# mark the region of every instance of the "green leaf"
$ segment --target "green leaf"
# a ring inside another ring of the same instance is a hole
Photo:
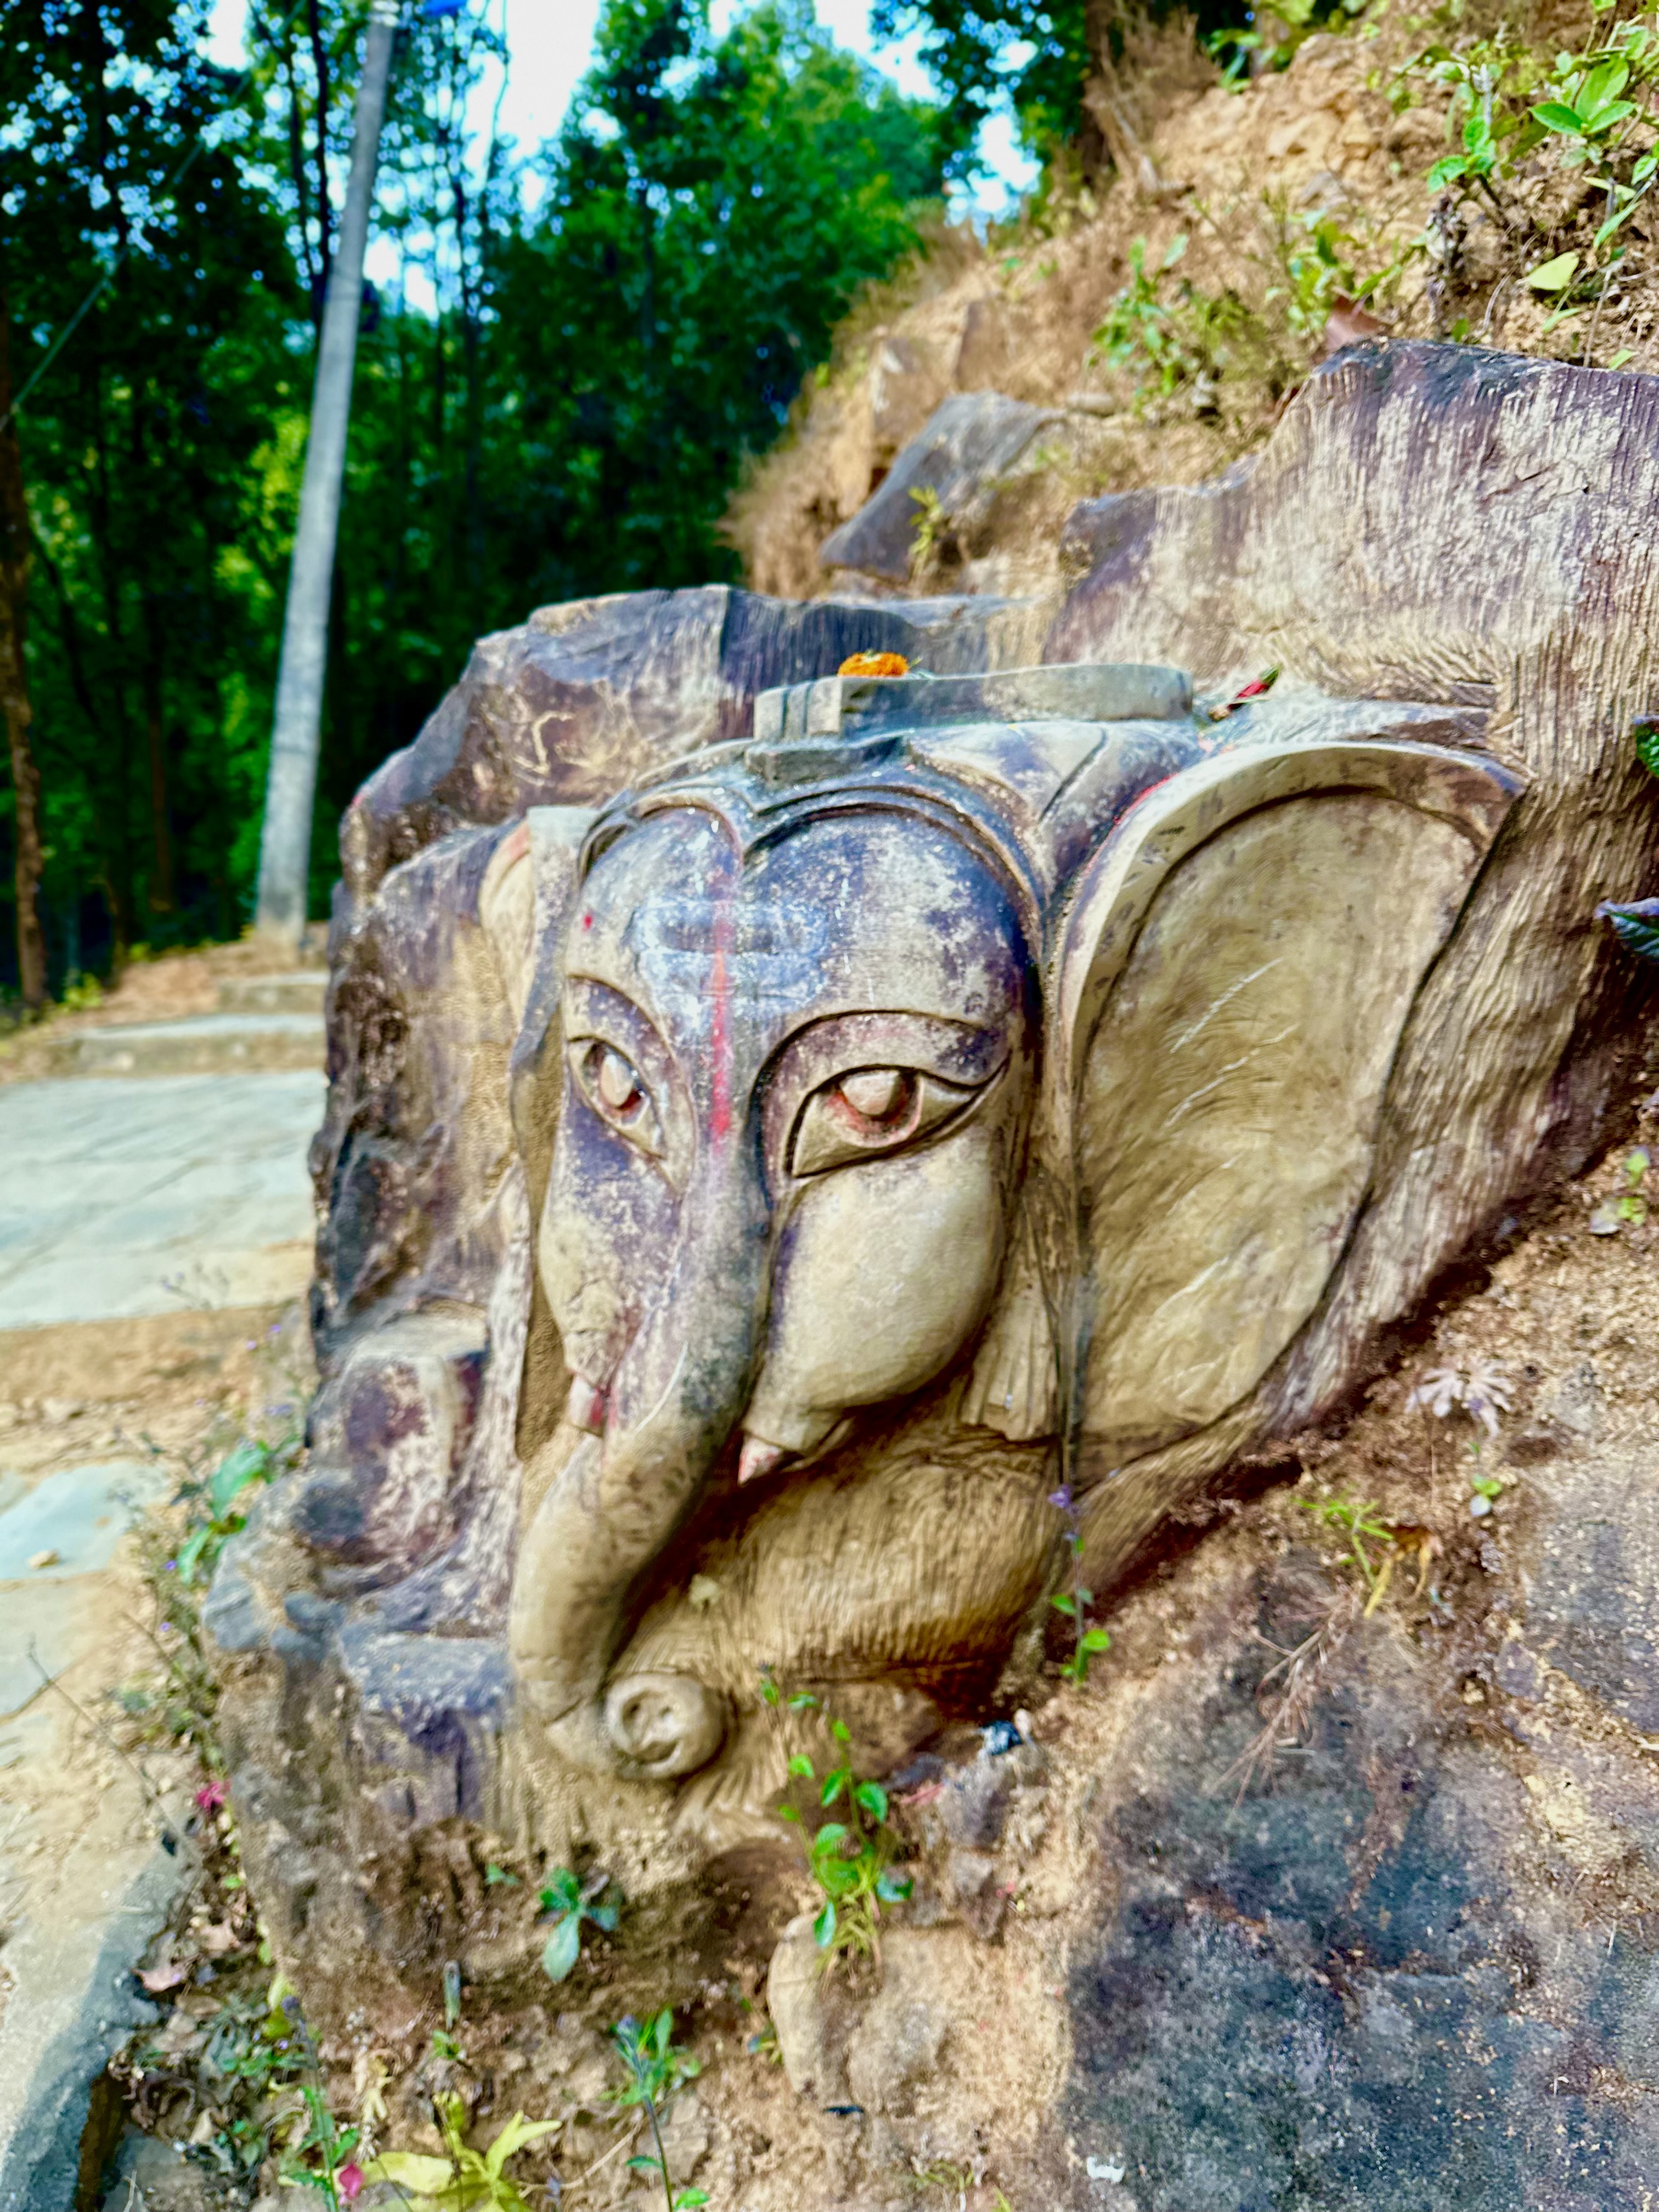
[[[705,2206],[710,2202],[708,2193],[698,2188],[680,2188],[674,2192],[672,2201],[674,2212],[695,2212],[695,2209]]]
[[[1659,718],[1638,717],[1632,723],[1632,734],[1638,757],[1644,767],[1653,775],[1659,777]]]
[[[549,1978],[556,1984],[568,1978],[577,1962],[580,1951],[580,1916],[573,1911],[559,1922],[550,1936],[542,1953],[541,1964]]]
[[[832,1941],[836,1931],[836,1911],[834,1900],[827,1901],[813,1922],[814,1942],[820,1949],[828,1948]]]
[[[1560,292],[1570,284],[1579,265],[1579,256],[1575,251],[1556,256],[1538,265],[1526,274],[1522,281],[1528,288],[1545,292]]]
[[[1166,271],[1175,267],[1185,253],[1188,241],[1186,234],[1181,234],[1176,235],[1165,252],[1160,264],[1160,271]]]
[[[1049,1602],[1054,1609],[1069,1617],[1075,1617],[1077,1611],[1077,1601],[1068,1594],[1051,1595]]]
[[[177,1572],[181,1582],[187,1586],[193,1583],[196,1569],[209,1543],[213,1540],[215,1533],[211,1528],[204,1526],[196,1530],[177,1554]]]
[[[1620,904],[1606,901],[1595,908],[1596,917],[1610,921],[1619,939],[1628,949],[1648,959],[1659,960],[1659,898]]]
[[[492,1862],[487,1863],[485,1870],[485,1886],[518,1886],[521,1878]]]
[[[1576,109],[1558,101],[1547,101],[1534,106],[1531,112],[1534,118],[1548,130],[1566,135],[1583,136],[1584,128],[1583,119]]]
[[[817,1709],[818,1699],[811,1693],[801,1692],[793,1695],[788,1701],[788,1710],[794,1713]]]
[[[217,1468],[210,1484],[210,1502],[214,1518],[222,1520],[233,1501],[251,1484],[268,1477],[271,1456],[265,1445],[246,1439],[236,1446]]]
[[[1091,1627],[1085,1631],[1081,1638],[1082,1648],[1088,1652],[1098,1652],[1109,1650],[1111,1646],[1111,1638],[1109,1632],[1100,1627]]]
[[[581,1883],[570,1869],[560,1869],[555,1871],[539,1893],[539,1909],[543,1911],[574,1911],[579,1908],[581,1901]]]
[[[484,2158],[484,2166],[491,2177],[499,2177],[507,2159],[529,2144],[558,2130],[563,2121],[532,2121],[521,2112],[515,2112],[490,2147]]]
[[[618,1924],[619,1907],[615,1902],[588,1905],[584,1909],[587,1918],[605,1933],[614,1933]]]
[[[777,1808],[779,1817],[786,1820],[799,1822],[802,1817],[799,1809],[791,1805],[782,1805]]]
[[[841,1744],[848,1744],[850,1741],[850,1729],[845,1723],[838,1719],[832,1719],[829,1723],[830,1732]]]
[[[889,1871],[884,1870],[878,1878],[875,1892],[881,1901],[889,1903],[906,1901],[912,1893],[914,1884],[912,1878],[897,1876]]]
[[[811,1759],[804,1754],[798,1753],[791,1756],[788,1762],[787,1771],[790,1776],[810,1779],[816,1779],[815,1770]]]
[[[845,1768],[837,1770],[826,1778],[822,1786],[820,1796],[821,1806],[827,1808],[836,1801],[848,1780],[848,1771]]]
[[[1428,173],[1426,183],[1430,191],[1437,192],[1461,180],[1468,173],[1469,166],[1467,156],[1460,155],[1443,157],[1434,164]]]
[[[859,1784],[854,1793],[859,1804],[878,1821],[884,1822],[888,1817],[889,1802],[886,1791],[880,1784],[873,1781],[866,1781]]]
[[[769,1677],[763,1677],[760,1686],[760,1694],[763,1701],[769,1706],[776,1707],[780,1700],[780,1694],[776,1684]]]
[[[1594,69],[1585,80],[1575,103],[1583,112],[1589,114],[1617,100],[1628,83],[1630,72],[1627,64],[1623,59],[1612,59]]]
[[[812,1855],[815,1860],[835,1850],[848,1835],[848,1831],[845,1825],[838,1822],[831,1822],[822,1825],[815,1834],[812,1843]]]

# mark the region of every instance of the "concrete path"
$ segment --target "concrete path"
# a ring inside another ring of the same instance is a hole
[[[319,1072],[295,1071],[231,1077],[188,1076],[46,1081],[0,1089],[0,1331],[202,1309],[252,1307],[284,1301],[301,1293],[310,1274],[313,1225],[305,1150],[321,1118],[325,1084]]]
[[[222,1012],[169,1022],[77,1030],[55,1052],[63,1077],[0,1086],[0,2212],[70,2212],[90,2177],[78,2175],[94,2083],[131,2027],[155,2016],[131,1971],[191,1878],[191,1855],[182,1838],[188,1796],[163,1812],[112,1748],[103,1720],[109,1691],[155,1657],[142,1631],[149,1611],[130,1547],[121,1542],[134,1514],[170,1495],[178,1481],[179,1438],[213,1419],[216,1335],[264,1337],[273,1310],[301,1295],[310,1275],[314,1225],[305,1157],[322,1114],[320,976],[257,978]],[[139,1391],[143,1409],[101,1435],[99,1405]],[[159,1457],[148,1424],[159,1413],[174,1422]],[[149,1399],[132,1377],[161,1352]],[[145,1755],[157,1773],[178,1764],[165,1750]]]

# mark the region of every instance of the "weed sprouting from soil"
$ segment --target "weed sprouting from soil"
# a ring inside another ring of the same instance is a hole
[[[654,2172],[659,2177],[668,2212],[688,2212],[708,2203],[707,2193],[698,2189],[673,2187],[659,2114],[678,2087],[701,2072],[700,2063],[691,2053],[672,2040],[673,2012],[665,2007],[642,2023],[628,2015],[611,2029],[611,2040],[623,2060],[629,2078],[621,2089],[607,2093],[609,2100],[620,2107],[636,2106],[643,2109],[655,2148],[654,2156],[637,2155],[628,2161],[634,2169]]]
[[[805,1844],[808,1870],[823,1901],[813,1921],[813,1935],[829,1971],[839,1961],[867,1960],[879,1969],[881,1908],[908,1899],[913,1882],[893,1870],[904,1845],[889,1820],[889,1795],[880,1782],[858,1777],[851,1759],[851,1732],[844,1722],[823,1712],[817,1698],[807,1692],[785,1697],[769,1671],[762,1675],[760,1695],[788,1754],[787,1771],[791,1784],[804,1784],[817,1793],[815,1810],[828,1812],[843,1804],[846,1820],[826,1820],[807,1833],[807,1808],[793,1800],[778,1806],[779,1817],[800,1828]],[[801,1717],[815,1713],[830,1740],[832,1766],[820,1777],[812,1758],[802,1750],[788,1750],[784,1713]]]

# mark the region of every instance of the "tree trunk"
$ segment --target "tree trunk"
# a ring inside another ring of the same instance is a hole
[[[153,597],[145,594],[149,648],[144,681],[146,729],[153,855],[148,902],[151,915],[171,915],[175,904],[174,868],[167,800],[167,781],[157,613]]]
[[[47,989],[46,945],[37,903],[43,860],[40,820],[40,781],[30,736],[33,715],[27,687],[25,647],[30,540],[18,426],[13,413],[9,301],[0,291],[0,699],[3,700],[15,801],[15,872],[18,963],[21,990],[25,1005],[36,1011],[45,1006]]]

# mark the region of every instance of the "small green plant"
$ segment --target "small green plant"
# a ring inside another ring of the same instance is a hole
[[[1216,380],[1230,361],[1228,340],[1241,332],[1251,319],[1246,305],[1232,293],[1210,295],[1184,279],[1171,287],[1165,283],[1187,252],[1188,236],[1182,233],[1172,240],[1154,271],[1146,270],[1146,240],[1136,239],[1130,246],[1130,283],[1118,295],[1092,342],[1093,357],[1135,377],[1135,404],[1139,407],[1153,397],[1165,398],[1202,379]]]
[[[1283,301],[1285,317],[1291,330],[1310,343],[1320,339],[1339,299],[1354,302],[1375,291],[1381,278],[1361,282],[1352,257],[1359,252],[1359,241],[1332,216],[1314,210],[1290,210],[1282,195],[1263,197],[1273,264],[1265,303]]]
[[[881,1907],[908,1899],[914,1883],[892,1870],[902,1850],[902,1841],[889,1822],[889,1796],[880,1783],[857,1776],[850,1753],[851,1731],[843,1721],[823,1713],[816,1697],[802,1692],[786,1699],[770,1674],[763,1672],[761,1683],[762,1701],[781,1725],[783,1710],[799,1717],[816,1711],[831,1745],[832,1767],[820,1777],[810,1755],[797,1750],[787,1757],[787,1774],[792,1783],[805,1783],[816,1792],[816,1809],[827,1812],[843,1804],[847,1818],[822,1821],[806,1840],[808,1868],[823,1900],[813,1923],[814,1938],[829,1969],[840,1959],[866,1958],[878,1965]],[[788,1802],[777,1808],[780,1817],[806,1830],[801,1806]]]
[[[1110,1649],[1112,1638],[1104,1628],[1087,1625],[1087,1611],[1095,1594],[1082,1583],[1082,1559],[1085,1545],[1073,1493],[1068,1483],[1049,1494],[1048,1503],[1061,1513],[1066,1523],[1066,1544],[1070,1566],[1071,1589],[1050,1595],[1049,1606],[1072,1621],[1074,1631],[1073,1650],[1060,1670],[1066,1678],[1079,1685],[1086,1682],[1091,1661]]]
[[[603,1874],[590,1876],[585,1884],[572,1870],[562,1868],[556,1870],[539,1894],[539,1912],[556,1916],[542,1954],[542,1966],[550,1980],[559,1984],[568,1978],[580,1956],[582,1925],[585,1921],[608,1936],[617,1929],[619,1900],[599,1901],[610,1885]]]
[[[64,1011],[73,1012],[94,1009],[102,1004],[105,995],[97,977],[82,975],[65,985],[61,1002]]]
[[[1375,1565],[1366,1549],[1367,1542],[1393,1547],[1394,1532],[1375,1517],[1380,1509],[1375,1503],[1360,1504],[1340,1495],[1327,1498],[1295,1500],[1297,1505],[1347,1539],[1353,1548],[1339,1559],[1336,1565],[1358,1566],[1370,1598],[1375,1603],[1385,1586],[1384,1575],[1391,1567],[1391,1560]]]
[[[434,2101],[447,2156],[391,2151],[367,2162],[361,2171],[361,2183],[389,2183],[414,2212],[474,2212],[474,2208],[489,2208],[489,2212],[532,2212],[524,2193],[505,2171],[508,2160],[530,2144],[557,2130],[560,2121],[531,2122],[521,2112],[514,2113],[485,2153],[480,2154],[464,2142],[466,2107],[459,2095],[447,2095]]]
[[[186,1588],[204,1587],[210,1581],[223,1543],[244,1527],[251,1488],[269,1483],[278,1465],[278,1452],[267,1443],[244,1437],[204,1482],[186,1483],[179,1493],[191,1509],[188,1532],[176,1555],[175,1571]]]
[[[1601,221],[1587,249],[1550,253],[1522,275],[1523,286],[1558,301],[1546,330],[1595,306],[1597,313],[1625,253],[1620,234],[1659,180],[1659,148],[1653,143],[1651,99],[1659,81],[1659,11],[1650,9],[1621,21],[1581,51],[1558,52],[1553,61],[1501,32],[1496,38],[1430,46],[1407,64],[1395,89],[1397,106],[1410,100],[1406,81],[1415,75],[1451,90],[1448,126],[1457,140],[1456,149],[1435,161],[1425,179],[1430,190],[1464,198],[1478,190],[1492,204],[1510,236],[1525,239],[1531,221],[1504,188],[1534,155],[1547,155],[1559,170],[1594,167],[1593,183],[1606,192]],[[1596,16],[1617,13],[1618,0],[1592,0]]]
[[[611,2029],[611,2039],[623,2060],[628,2077],[621,2088],[605,2093],[609,2100],[621,2108],[637,2106],[644,2110],[655,2148],[654,2155],[637,2155],[628,2161],[634,2169],[655,2173],[660,2179],[668,2212],[688,2212],[708,2203],[707,2193],[698,2189],[673,2186],[659,2118],[676,2088],[701,2072],[700,2063],[690,2051],[672,2042],[673,2018],[672,2008],[665,2008],[642,2023],[628,2015]]]
[[[913,526],[910,552],[910,567],[913,574],[919,574],[927,568],[948,525],[948,518],[939,491],[930,485],[912,489],[909,496],[916,509]]]
[[[1622,1228],[1640,1226],[1649,1216],[1649,1200],[1642,1188],[1651,1164],[1651,1155],[1644,1146],[1629,1149],[1620,1164],[1624,1188],[1593,1208],[1588,1225],[1592,1235],[1615,1236]]]

